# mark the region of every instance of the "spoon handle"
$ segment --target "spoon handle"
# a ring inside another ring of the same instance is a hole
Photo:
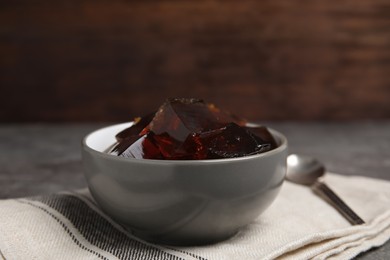
[[[324,183],[320,181],[318,181],[313,184],[312,188],[314,192],[315,192],[326,200],[334,206],[351,224],[356,225],[363,224],[365,223],[347,204],[335,193]]]

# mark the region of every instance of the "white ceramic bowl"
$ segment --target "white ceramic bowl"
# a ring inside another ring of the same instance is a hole
[[[91,194],[104,211],[115,220],[130,228],[136,235],[143,239],[164,244],[185,245],[196,245],[216,242],[229,238],[260,215],[273,201],[277,195],[284,180],[286,170],[287,140],[282,134],[270,129],[278,144],[276,149],[261,154],[229,159],[199,160],[148,160],[124,158],[104,153],[107,148],[115,142],[115,135],[122,130],[129,127],[132,123],[125,123],[110,126],[97,130],[86,136],[82,143],[82,153],[84,170]]]

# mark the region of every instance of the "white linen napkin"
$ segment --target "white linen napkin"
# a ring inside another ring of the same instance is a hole
[[[271,207],[253,222],[230,239],[213,245],[192,247],[176,247],[151,244],[135,237],[129,232],[102,213],[87,191],[70,193],[59,193],[53,195],[29,198],[4,200],[0,201],[0,258],[9,259],[276,259],[324,259],[328,258],[339,259],[349,259],[371,248],[384,244],[390,237],[390,182],[362,177],[347,177],[335,174],[327,174],[324,181],[367,222],[363,225],[352,226],[331,206],[316,195],[307,187],[285,182],[279,195]]]

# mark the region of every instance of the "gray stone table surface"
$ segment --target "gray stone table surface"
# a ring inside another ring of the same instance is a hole
[[[91,131],[107,124],[0,124],[0,199],[11,198],[53,193],[63,190],[72,190],[87,187],[82,170],[80,147],[81,139]],[[361,175],[381,179],[390,180],[390,120],[385,121],[331,122],[262,122],[265,124],[285,134],[289,141],[289,149],[291,153],[299,153],[313,156],[324,162],[328,170],[346,175]],[[390,259],[390,241],[383,246],[360,255],[357,259]]]

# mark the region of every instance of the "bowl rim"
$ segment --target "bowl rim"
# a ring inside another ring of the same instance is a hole
[[[82,140],[81,145],[83,149],[91,153],[109,160],[114,160],[131,163],[144,164],[176,165],[193,165],[216,164],[227,163],[243,161],[252,160],[257,158],[266,157],[279,153],[287,149],[288,142],[286,137],[281,133],[267,126],[267,128],[271,133],[274,136],[281,142],[275,149],[262,153],[252,155],[230,158],[214,159],[192,160],[168,160],[150,159],[146,159],[126,158],[110,154],[96,150],[90,147],[87,143],[88,138],[95,134],[99,131],[112,127],[122,125],[128,125],[134,121],[129,121],[131,122],[127,122],[109,125],[96,129],[85,136]],[[247,122],[247,127],[263,126],[265,125],[251,122]]]

